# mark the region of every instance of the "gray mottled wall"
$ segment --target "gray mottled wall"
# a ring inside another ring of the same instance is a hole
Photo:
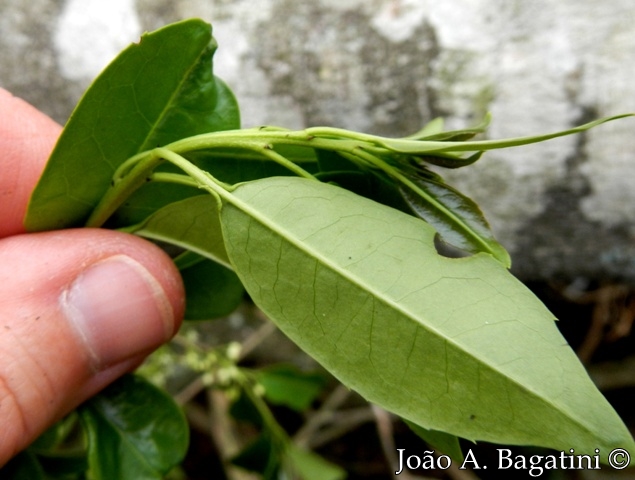
[[[63,123],[88,83],[115,54],[143,32],[176,20],[197,15],[213,23],[220,47],[214,68],[237,92],[245,125],[274,124],[296,128],[308,125],[325,124],[389,135],[409,134],[426,121],[442,114],[451,128],[477,122],[487,110],[494,114],[490,137],[516,136],[562,129],[596,117],[635,110],[635,4],[630,0],[455,0],[451,1],[387,0],[35,0],[26,2],[0,0],[0,83]],[[564,277],[609,278],[635,281],[635,188],[635,120],[628,119],[585,134],[521,149],[487,154],[475,167],[446,175],[450,182],[472,194],[484,208],[500,239],[512,251],[515,272],[525,279]]]

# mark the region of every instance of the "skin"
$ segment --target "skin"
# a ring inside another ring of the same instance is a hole
[[[38,437],[44,430],[88,398],[125,373],[134,369],[146,356],[177,332],[183,316],[184,300],[182,281],[171,260],[157,247],[139,238],[118,232],[96,229],[80,229],[38,233],[24,233],[23,220],[29,197],[61,130],[58,124],[25,102],[0,89],[0,241],[0,419],[0,467]],[[138,320],[130,329],[120,319],[131,311]],[[89,305],[90,314],[78,315],[75,305]],[[100,297],[118,300],[98,303]],[[113,275],[121,279],[122,286],[112,280]]]

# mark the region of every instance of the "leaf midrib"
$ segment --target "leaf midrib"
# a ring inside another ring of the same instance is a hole
[[[363,282],[358,276],[333,262],[310,246],[303,242],[285,228],[265,217],[260,212],[244,201],[232,194],[222,195],[223,200],[228,202],[251,217],[265,227],[278,234],[282,238],[296,248],[343,277],[348,281],[364,291],[368,291],[368,284]],[[390,297],[386,297],[382,291],[376,295],[372,292],[373,296],[411,321],[437,336],[443,339],[465,354],[473,358],[480,364],[486,365],[501,376],[544,403],[551,405],[589,433],[594,436],[593,430],[584,422],[579,421],[577,417],[573,417],[566,411],[529,388],[501,371],[497,367],[485,362],[470,351],[464,348],[452,338],[445,335],[432,326],[418,322],[415,314],[395,303]]]
[[[212,38],[211,32],[204,46],[196,57],[195,61],[191,63],[190,68],[186,70],[186,74],[182,76],[177,86],[167,101],[165,106],[160,113],[140,145],[136,153],[140,153],[148,149],[147,143],[157,130],[160,125],[165,121],[169,111],[173,108],[176,99],[181,92],[185,83],[208,49]],[[165,46],[165,41],[163,41],[157,50],[161,50]],[[153,56],[158,56],[158,53]]]

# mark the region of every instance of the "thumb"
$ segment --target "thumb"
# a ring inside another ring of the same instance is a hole
[[[13,236],[0,241],[0,415],[2,419],[0,434],[0,466],[16,453],[30,444],[43,431],[83,401],[126,372],[134,368],[154,349],[169,339],[178,329],[183,313],[183,288],[178,272],[167,255],[150,243],[127,234],[103,230],[82,229]]]

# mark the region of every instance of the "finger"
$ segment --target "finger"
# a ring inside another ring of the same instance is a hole
[[[13,236],[0,241],[0,373],[0,405],[2,424],[0,431],[0,466],[35,439],[44,430],[87,398],[103,388],[116,377],[133,368],[150,352],[170,338],[178,329],[183,313],[183,288],[178,272],[167,255],[147,242],[127,234],[97,229],[82,229]]]
[[[21,99],[14,97],[8,92],[0,88],[0,238],[24,231],[23,220],[29,198],[42,171],[46,161],[61,131],[61,127],[48,117]]]

